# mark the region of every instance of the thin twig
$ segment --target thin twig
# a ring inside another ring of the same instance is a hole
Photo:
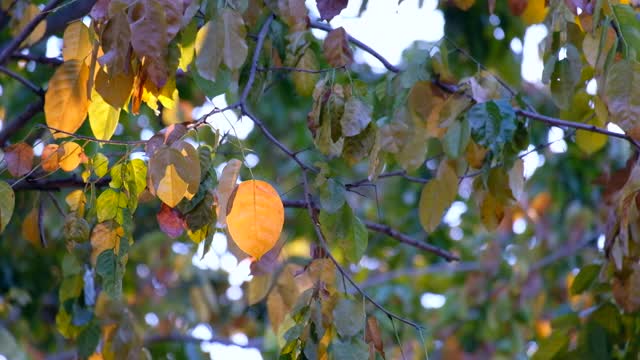
[[[28,88],[37,95],[41,97],[44,96],[44,90],[19,74],[3,66],[0,66],[0,72],[4,73],[18,81]]]
[[[319,242],[322,247],[329,258],[334,264],[343,277],[345,279],[369,302],[374,306],[391,318],[397,319],[397,320],[418,329],[423,327],[412,321],[399,316],[388,310],[373,299],[363,290],[356,283],[342,267],[340,264],[331,253],[321,229],[313,207],[308,183],[307,172],[303,170],[302,172],[304,187],[304,194],[307,209]]]
[[[29,120],[30,120],[37,114],[43,110],[44,103],[42,99],[38,99],[37,101],[33,102],[29,105],[25,111],[12,121],[4,123],[5,125],[0,132],[0,147],[2,147],[12,135],[24,127]]]
[[[266,68],[262,67],[258,67],[256,71],[263,72],[280,71],[299,72],[315,74],[330,72],[331,71],[344,69],[343,67],[337,68],[318,69],[318,70],[298,68],[295,67],[281,66],[279,67],[270,67]]]
[[[15,53],[11,55],[11,58],[16,60],[33,61],[37,63],[42,64],[56,66],[63,64],[63,60],[59,58],[55,58],[43,56],[37,56],[28,54]]]
[[[274,19],[276,15],[270,14],[263,24],[258,35],[256,46],[255,50],[253,54],[251,65],[249,73],[249,77],[241,95],[240,99],[240,103],[245,103],[254,82],[259,60],[260,54],[265,40],[269,30],[270,25]]]
[[[50,130],[55,133],[59,133],[68,135],[74,138],[94,142],[105,144],[113,145],[130,146],[137,146],[144,145],[148,142],[145,140],[129,140],[131,141],[123,140],[108,140],[98,139],[94,137],[76,134],[55,128],[47,126],[43,124],[38,125],[38,126],[46,128]]]
[[[0,53],[0,65],[3,65],[10,57],[20,46],[25,39],[33,32],[40,22],[46,18],[49,14],[62,0],[51,0],[43,9],[40,13],[33,18],[25,27],[8,45],[4,47]]]
[[[397,73],[401,71],[399,68],[392,64],[387,60],[380,54],[367,45],[363,43],[357,39],[347,34],[349,41],[364,51],[372,55],[383,64],[385,68],[392,72]],[[332,31],[334,29],[329,25],[315,20],[310,22],[310,27],[328,32]]]
[[[407,245],[432,253],[449,261],[460,261],[459,257],[445,250],[430,244],[419,241],[399,231],[394,229],[387,225],[382,224],[366,220],[363,220],[364,225],[370,230],[376,232],[387,235]],[[305,208],[307,205],[305,200],[284,200],[283,203],[286,208]],[[318,207],[312,202],[313,209],[317,211]]]

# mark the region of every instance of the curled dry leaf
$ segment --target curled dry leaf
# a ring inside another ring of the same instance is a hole
[[[232,192],[235,188],[242,162],[236,159],[231,159],[224,168],[222,172],[217,190],[218,210],[217,218],[219,226],[226,226],[227,209],[227,205]]]
[[[329,64],[335,68],[347,66],[353,63],[353,53],[349,45],[346,31],[341,26],[329,32],[323,43],[323,50]]]
[[[240,249],[258,260],[266,253],[275,246],[281,234],[284,222],[284,207],[281,199],[276,190],[268,183],[258,180],[250,180],[241,183],[236,190],[230,210],[227,216],[227,224],[231,236]]]

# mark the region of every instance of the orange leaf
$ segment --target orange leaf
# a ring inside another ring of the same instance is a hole
[[[86,87],[89,76],[89,67],[83,62],[75,60],[65,61],[65,62],[58,68],[49,82],[49,86],[45,96],[45,103],[44,107],[46,122],[49,127],[71,133],[73,133],[80,128],[86,117],[89,104]],[[54,131],[54,138],[62,138],[70,135]]]
[[[59,160],[61,152],[57,144],[49,144],[44,147],[41,157],[41,165],[44,171],[51,172],[56,171],[59,167]]]
[[[276,190],[268,183],[258,180],[251,180],[240,183],[236,191],[231,210],[227,213],[227,224],[231,236],[240,249],[257,259],[274,247],[280,236],[284,222],[284,209],[282,201]]]
[[[84,153],[82,147],[76,143],[72,142],[67,142],[62,145],[64,150],[64,155],[60,156],[59,166],[65,171],[69,172],[73,170],[78,167],[82,160]]]

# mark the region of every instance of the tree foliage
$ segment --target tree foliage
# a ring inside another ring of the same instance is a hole
[[[640,4],[632,0],[585,1],[579,0],[439,1],[445,20],[445,37],[434,43],[414,42],[398,67],[330,21],[346,8],[348,0],[316,0],[320,20],[312,19],[304,0],[110,0],[38,1],[0,1],[0,120],[0,354],[7,358],[204,358],[211,342],[259,348],[265,358],[298,359],[456,358],[635,358],[640,352],[640,162]],[[522,55],[510,49],[509,40],[523,37],[527,26],[541,23],[549,30],[541,45],[544,67],[541,84],[526,83],[519,74]],[[382,74],[355,60],[354,51],[368,51],[386,68]],[[62,37],[61,58],[44,57],[51,36]],[[199,324],[212,330],[205,342],[191,331]],[[233,277],[238,260],[252,275],[248,279]],[[564,139],[548,141],[550,127],[564,129]],[[525,178],[526,158],[543,163]],[[215,99],[225,98],[227,105],[193,110]],[[566,141],[566,152],[551,152],[550,145]],[[363,0],[360,12],[380,5]],[[254,126],[246,139],[236,128]],[[247,342],[232,340],[239,332],[247,336]],[[442,217],[462,212],[459,220]]]

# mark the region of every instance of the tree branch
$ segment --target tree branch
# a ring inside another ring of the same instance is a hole
[[[32,82],[23,77],[19,74],[3,66],[0,66],[0,72],[4,73],[9,76],[18,81],[28,88],[38,96],[43,97],[45,93],[43,89],[36,85]]]
[[[392,64],[387,60],[380,54],[367,45],[352,36],[348,35],[348,40],[359,48],[373,56],[383,64],[385,68],[392,72],[397,73],[401,71],[401,69]],[[330,25],[320,22],[316,20],[310,21],[310,27],[328,32],[332,31],[333,29]]]
[[[43,110],[44,103],[42,99],[38,99],[38,100],[32,103],[27,107],[25,111],[12,121],[11,122],[7,122],[0,132],[0,147],[3,147],[4,145],[11,136],[25,126],[27,122],[33,118],[36,115]]]
[[[315,231],[321,246],[324,250],[329,258],[334,264],[343,277],[343,279],[346,279],[351,285],[359,293],[370,303],[388,316],[391,320],[395,319],[401,322],[411,326],[417,329],[422,329],[423,327],[410,320],[403,318],[388,310],[373,299],[363,290],[358,285],[342,267],[340,264],[331,253],[321,229],[317,216],[313,207],[308,183],[307,172],[303,170],[302,173],[306,206]]]
[[[405,244],[434,254],[445,259],[449,262],[454,261],[460,261],[459,257],[445,250],[430,244],[419,241],[399,231],[394,229],[387,225],[382,224],[366,220],[363,220],[364,225],[370,230],[376,232],[387,235]],[[304,208],[307,206],[305,200],[284,200],[283,203],[286,208]],[[312,206],[314,210],[318,210],[318,208],[312,201]]]
[[[41,21],[45,19],[49,14],[62,0],[51,0],[38,15],[35,16],[25,27],[8,45],[4,47],[0,53],[0,65],[3,65],[10,57],[20,46],[23,41],[31,34]]]
[[[58,58],[54,58],[43,56],[36,56],[29,54],[25,54],[15,53],[11,55],[11,58],[16,60],[33,61],[37,63],[42,64],[57,66],[62,64],[63,60]]]

